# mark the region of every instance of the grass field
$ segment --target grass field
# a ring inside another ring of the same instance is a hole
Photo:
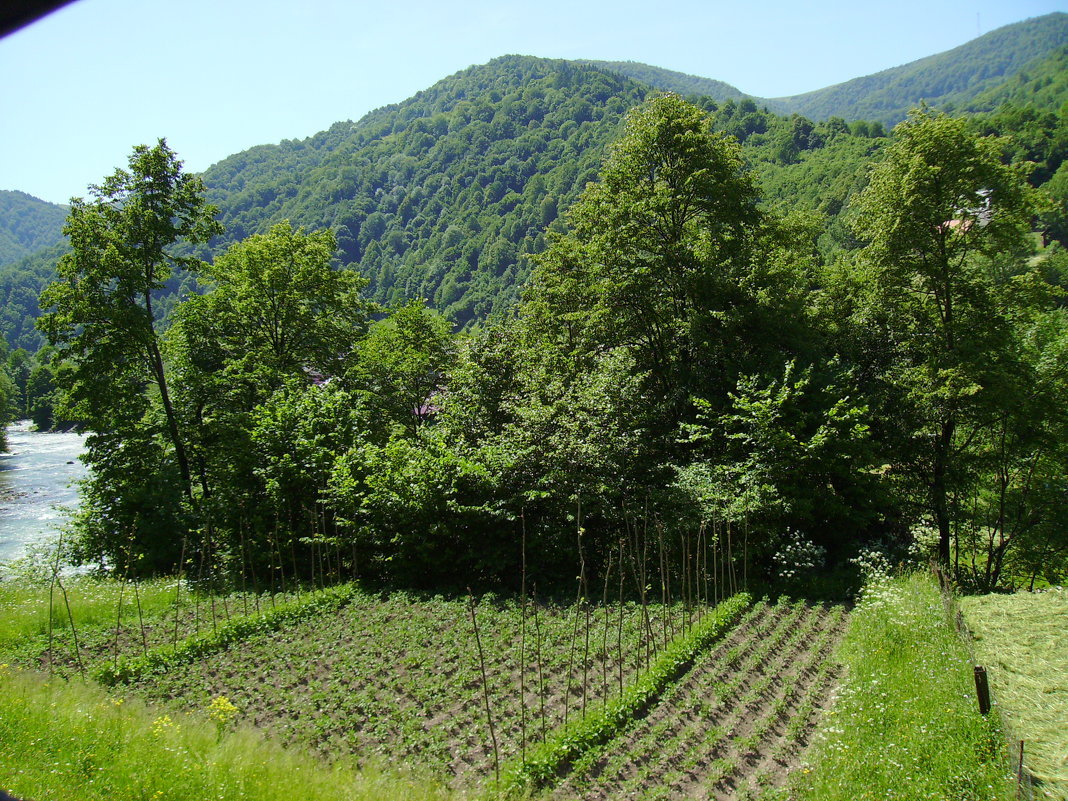
[[[850,628],[838,653],[845,675],[835,705],[825,718],[814,751],[804,769],[794,774],[796,781],[789,797],[811,801],[958,799],[965,801],[1007,801],[1015,797],[1001,734],[977,709],[972,666],[966,647],[946,618],[938,587],[931,576],[923,572],[892,578],[875,576],[853,613]]]
[[[963,598],[961,605],[974,638],[977,656],[987,668],[995,698],[1007,717],[1012,733],[1025,741],[1025,764],[1033,776],[1042,781],[1042,790],[1048,798],[1068,799],[1068,592],[1063,588],[1053,588],[1042,592],[989,595]]]
[[[5,666],[0,671],[0,786],[17,797],[42,801],[194,799],[269,801],[298,798],[302,801],[445,801],[453,796],[439,782],[402,772],[399,766],[364,765],[361,771],[343,763],[328,765],[308,755],[281,748],[250,729],[236,729],[223,718],[193,718],[152,709],[136,701],[124,701],[92,685],[14,672]]]

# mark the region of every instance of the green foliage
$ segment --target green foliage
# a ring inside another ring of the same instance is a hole
[[[67,212],[67,208],[39,200],[23,192],[0,190],[0,265],[11,264],[42,249],[55,247],[63,241],[62,228]]]

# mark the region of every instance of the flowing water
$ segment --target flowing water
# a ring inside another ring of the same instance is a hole
[[[24,554],[30,544],[50,539],[56,533],[63,519],[61,507],[74,508],[78,502],[78,494],[73,482],[85,476],[85,467],[78,458],[83,448],[83,436],[75,433],[41,433],[31,430],[30,421],[20,421],[7,427],[8,452],[0,454],[0,563],[16,558]]]

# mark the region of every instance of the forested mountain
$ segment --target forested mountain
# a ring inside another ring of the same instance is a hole
[[[783,113],[798,113],[817,119],[839,116],[849,119],[879,120],[889,125],[895,124],[905,117],[908,109],[923,101],[934,107],[950,109],[967,106],[970,99],[1014,76],[1028,64],[1063,46],[1068,39],[1068,13],[1054,13],[999,28],[951,50],[834,86],[794,96],[769,100],[768,107]]]
[[[44,341],[42,335],[35,329],[34,320],[39,314],[38,297],[41,290],[55,278],[55,266],[59,258],[67,249],[66,244],[55,244],[0,268],[0,333],[11,348],[24,348],[31,352],[37,350]]]
[[[708,97],[718,101],[730,99],[739,100],[747,98],[761,100],[745,93],[730,84],[721,81],[687,74],[633,61],[609,61],[590,60],[582,62],[611,72],[615,72],[645,84],[658,90],[672,92],[685,96],[695,96]]]
[[[0,265],[11,263],[42,249],[56,245],[62,240],[61,230],[67,213],[66,207],[42,201],[23,192],[0,190]]]
[[[204,173],[210,200],[221,207],[226,242],[237,241],[284,219],[312,229],[331,228],[336,232],[343,262],[356,264],[370,280],[369,294],[382,303],[422,296],[461,324],[510,307],[530,270],[529,256],[545,248],[544,231],[596,175],[606,144],[613,139],[625,112],[645,97],[645,86],[585,65],[510,55],[456,74],[400,104],[377,110],[358,122],[342,122],[306,140],[259,147],[224,160]]]
[[[336,232],[342,262],[355,265],[369,280],[369,296],[385,304],[421,297],[459,325],[470,325],[513,306],[531,268],[531,257],[545,249],[547,229],[563,229],[557,218],[598,175],[598,166],[626,111],[644,99],[649,87],[593,66],[510,55],[453,75],[405,102],[376,111],[356,123],[342,122],[304,141],[257,147],[222,161],[204,174],[211,201],[219,206],[226,234],[212,245],[213,252],[286,219],[310,229],[330,228]],[[707,97],[701,101],[715,128],[740,140],[754,169],[769,176],[767,200],[834,215],[861,184],[864,163],[879,145],[882,127],[859,123],[852,129],[840,120],[817,124],[800,117],[782,117],[759,109],[749,100],[718,102]]]
[[[1017,135],[1017,154],[1038,163],[1034,183],[1049,182],[1064,157],[1055,110],[1063,103],[1068,15],[1054,14],[997,30],[955,50],[890,71],[787,100],[814,111],[785,116],[763,107],[780,102],[748,98],[729,85],[630,62],[572,62],[511,55],[459,72],[411,98],[301,140],[258,146],[226,158],[204,173],[210,200],[219,206],[226,233],[197,254],[209,260],[230,245],[286,219],[312,230],[329,228],[336,234],[341,262],[353,265],[369,279],[368,295],[384,305],[422,297],[456,323],[468,327],[513,306],[531,270],[532,256],[545,249],[547,231],[564,226],[558,217],[596,175],[607,144],[617,137],[622,116],[657,87],[699,97],[698,103],[713,116],[714,128],[739,138],[751,168],[759,175],[763,202],[808,210],[827,217],[819,247],[825,256],[848,239],[834,218],[864,184],[868,163],[886,140],[880,117],[898,96],[903,109],[934,89],[927,78],[938,74],[941,97],[958,96],[958,106],[988,112],[1005,101],[1036,107],[1025,119],[1015,112],[995,114],[986,131]],[[39,248],[57,243],[64,210],[17,193],[0,193],[6,227],[21,234],[0,235],[12,262],[35,250],[37,255],[5,268],[0,280],[5,305],[0,327],[13,346],[32,347],[40,341],[30,324],[37,312],[32,298],[47,279],[55,254]],[[872,111],[870,118],[847,122],[842,117],[862,108]],[[862,105],[834,105],[859,93],[865,95]],[[1065,229],[1064,216],[1053,215],[1049,227]],[[191,277],[186,275],[182,292],[194,291]],[[838,111],[824,122],[810,119]]]
[[[818,120],[839,117],[883,122],[888,128],[904,118],[908,110],[922,101],[944,109],[990,110],[1003,100],[1019,100],[1003,84],[1028,84],[1035,72],[1052,75],[1051,80],[1063,85],[1064,61],[1044,62],[1061,51],[1068,38],[1068,14],[1054,13],[999,28],[951,50],[833,86],[789,97],[763,98],[748,95],[728,84],[633,62],[589,62],[660,89],[689,95],[707,95],[718,100],[750,97],[757,105],[782,114],[799,114]]]

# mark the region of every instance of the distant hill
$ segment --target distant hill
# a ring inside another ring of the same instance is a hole
[[[644,83],[658,90],[676,92],[686,96],[703,95],[718,100],[749,98],[757,105],[782,114],[798,113],[817,121],[837,117],[852,120],[878,121],[890,127],[905,118],[908,110],[923,101],[937,108],[988,110],[994,97],[1005,97],[1008,85],[1020,75],[1025,83],[1044,61],[1061,53],[1068,39],[1068,14],[1058,12],[1002,27],[954,49],[874,74],[803,94],[779,98],[765,98],[749,95],[726,83],[676,72],[636,62],[588,62]],[[1053,80],[1065,81],[1064,61],[1061,57],[1059,76]]]
[[[924,101],[934,107],[965,108],[975,98],[1012,78],[1030,63],[1048,56],[1068,43],[1068,14],[1058,12],[1002,27],[951,50],[871,75],[808,93],[763,101],[771,110],[783,113],[798,113],[814,119],[825,119],[836,116],[848,119],[866,119],[892,125],[904,118],[910,108]]]
[[[973,112],[993,111],[1003,104],[1008,103],[1020,106],[1032,106],[1051,111],[1058,111],[1068,100],[1068,42],[1045,56],[1034,59],[1009,79],[981,93],[962,106],[962,110]]]
[[[706,96],[718,101],[730,99],[739,100],[750,96],[733,86],[721,81],[704,78],[632,61],[609,61],[585,60],[581,62],[612,72],[620,74],[659,90],[676,93],[685,96]]]
[[[13,263],[39,250],[57,245],[63,240],[62,229],[67,213],[67,207],[46,202],[19,191],[0,190],[0,265]]]

